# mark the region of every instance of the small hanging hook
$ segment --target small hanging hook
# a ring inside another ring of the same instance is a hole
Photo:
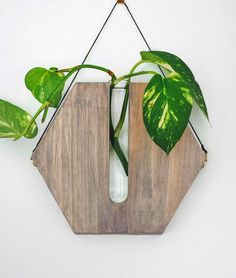
[[[125,2],[125,0],[117,0],[117,3],[120,4],[124,4]]]

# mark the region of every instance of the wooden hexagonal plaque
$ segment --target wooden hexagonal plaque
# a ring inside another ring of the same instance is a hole
[[[32,158],[36,167],[37,167],[74,232],[81,234],[107,234],[111,233],[126,234],[161,234],[164,230],[198,173],[205,163],[205,156],[198,143],[188,127],[179,142],[168,157],[149,137],[142,121],[142,97],[146,84],[136,83],[130,85],[129,139],[129,178],[128,185],[129,191],[127,200],[118,204],[111,201],[109,197],[109,83],[76,83],[61,107],[52,123],[46,131],[42,139],[33,153]]]

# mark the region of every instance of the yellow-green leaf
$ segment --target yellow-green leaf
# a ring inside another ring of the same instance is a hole
[[[161,75],[157,74],[150,81],[144,93],[143,100],[143,115],[144,123],[149,134],[153,141],[163,149],[168,154],[180,139],[188,123],[192,108],[193,100],[188,85],[180,75],[176,74],[172,74],[165,79]]]
[[[208,113],[205,101],[201,90],[199,85],[195,79],[193,74],[189,67],[178,57],[175,55],[167,52],[161,51],[141,51],[141,56],[143,60],[148,60],[161,66],[173,73],[175,72],[179,74],[185,81],[188,85],[190,92],[192,96],[195,101],[207,118],[208,120]]]
[[[22,134],[32,119],[32,118],[27,112],[20,108],[4,100],[0,99],[0,138],[16,138]],[[33,138],[37,135],[38,131],[38,129],[36,123],[34,122],[27,131],[24,136],[27,138]]]
[[[49,98],[50,96],[58,86],[64,78],[64,74],[60,73],[56,71],[58,69],[54,68],[48,69],[37,67],[32,69],[26,74],[25,81],[26,87],[31,91],[33,95],[38,101],[42,103],[46,102]],[[64,83],[58,88],[57,92],[50,100],[51,103],[50,106],[55,107],[57,107],[61,98],[62,92],[64,87]]]

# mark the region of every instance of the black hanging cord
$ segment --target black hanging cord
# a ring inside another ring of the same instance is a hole
[[[45,129],[35,147],[34,150],[36,149],[50,125],[54,119],[58,111],[66,97],[70,90],[70,89],[74,82],[80,71],[80,69],[78,69],[76,73],[70,83],[66,91],[59,104]],[[110,18],[112,14],[118,3],[119,2],[116,2],[110,12],[107,17],[98,34],[97,35],[88,51],[83,60],[82,65],[84,64],[92,50],[97,41],[106,25]]]
[[[199,142],[204,153],[207,155],[208,152],[204,146],[198,135],[191,122],[189,120],[189,124],[191,128]]]
[[[126,8],[134,23],[143,39],[150,52],[152,50],[151,49],[147,41],[138,24],[130,10],[127,4],[122,0],[118,0],[114,5],[105,21],[96,37],[82,62],[82,64],[84,64],[93,48],[101,34],[112,14],[118,3],[120,3],[124,4]],[[48,128],[54,119],[61,105],[66,97],[80,70],[80,68],[76,73],[69,85],[57,108],[54,113],[45,129],[40,138],[34,150],[36,149],[42,139]],[[189,120],[189,124],[196,137],[200,144],[202,149],[206,156],[207,156],[207,151],[197,133],[190,121]],[[159,66],[158,66],[160,70],[164,77],[165,77],[165,75],[161,67]]]
[[[151,50],[151,49],[147,41],[138,24],[130,10],[127,4],[124,1],[124,4],[134,23],[143,39],[146,45],[149,50],[150,52]],[[203,152],[205,153],[206,158],[207,160],[207,153],[208,153],[196,131],[193,126],[191,122],[189,120],[189,124],[199,143],[201,147]],[[165,77],[165,75],[161,67],[158,65],[159,68],[164,77]]]
[[[150,52],[151,50],[151,49],[145,37],[135,19],[128,6],[125,2],[124,4],[133,21],[138,30],[144,41],[146,45],[149,50]],[[161,67],[158,65],[158,66],[160,70],[163,75],[164,77],[165,75]]]

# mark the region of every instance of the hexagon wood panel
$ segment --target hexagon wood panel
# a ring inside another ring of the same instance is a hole
[[[35,165],[41,174],[74,232],[81,234],[104,234],[113,233],[136,234],[161,234],[170,220],[194,179],[204,164],[204,153],[188,127],[181,139],[168,157],[149,137],[145,129],[142,118],[142,96],[146,85],[142,83],[130,84],[129,140],[129,191],[127,200],[119,204],[112,202],[109,197],[109,85],[105,83],[77,83],[68,96],[34,152],[32,156]]]

